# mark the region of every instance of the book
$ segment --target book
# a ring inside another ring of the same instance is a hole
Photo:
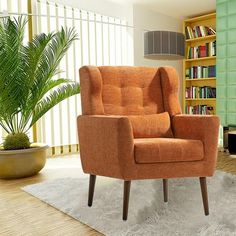
[[[206,105],[202,105],[188,106],[188,104],[185,108],[185,113],[188,114],[194,114],[209,115],[213,115],[214,113],[214,108],[211,106]]]
[[[189,47],[188,45],[187,52],[187,59],[192,59],[196,58],[209,57],[216,56],[216,41],[213,41],[206,43],[203,45],[196,46],[194,47]]]
[[[206,51],[206,47],[207,46],[203,45],[198,47],[199,49],[199,57],[206,57],[207,56]]]
[[[186,79],[189,79],[190,77],[189,71],[190,73],[189,69],[186,69],[185,74]]]
[[[188,30],[186,26],[185,29],[185,35],[186,39],[190,39],[191,38]]]
[[[208,66],[208,76],[211,77],[215,77],[216,75],[216,65],[210,65],[212,66]]]
[[[208,31],[208,34],[211,35],[215,35],[216,34],[216,30],[211,27],[207,27]]]
[[[199,26],[189,27],[191,26],[186,26],[185,29],[185,33],[186,39],[192,39],[200,37],[205,37],[209,35],[214,35],[216,34],[216,30],[214,28],[206,26],[200,25]]]
[[[186,69],[185,74],[186,78],[191,79],[195,79],[216,77],[216,65],[211,65],[207,66],[193,66],[189,68]]]
[[[201,99],[216,98],[216,88],[208,86],[199,87],[197,86],[192,86],[190,87],[186,87],[185,93],[186,97],[186,99]]]

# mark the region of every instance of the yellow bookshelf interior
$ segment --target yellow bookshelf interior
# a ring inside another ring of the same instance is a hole
[[[210,78],[190,79],[186,79],[185,73],[187,69],[193,66],[207,66],[216,64],[216,56],[197,58],[191,59],[187,59],[187,54],[183,63],[183,108],[184,114],[186,106],[207,105],[213,107],[213,113],[216,114],[216,98],[211,98],[205,99],[207,98],[188,99],[185,95],[186,87],[196,86],[201,87],[207,86],[216,87],[216,78]],[[183,31],[185,35],[185,27],[189,25],[192,29],[195,26],[201,26],[199,25],[211,27],[215,29],[216,27],[216,13],[212,13],[204,15],[184,20],[183,25]],[[186,55],[188,46],[192,47],[199,46],[212,41],[216,40],[216,35],[208,35],[210,36],[201,37],[190,39],[186,39]]]

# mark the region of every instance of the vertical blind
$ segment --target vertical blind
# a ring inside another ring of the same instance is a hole
[[[64,71],[56,76],[62,78],[67,78],[79,82],[79,77],[78,70],[83,65],[133,65],[133,30],[128,25],[126,20],[103,15],[96,13],[63,5],[53,2],[41,0],[31,1],[32,7],[32,30],[29,26],[29,32],[32,31],[33,35],[44,32],[45,33],[58,30],[62,27],[74,27],[78,34],[79,39],[75,41],[62,61],[60,65],[60,70]],[[34,132],[36,132],[37,141],[46,143],[51,146],[49,155],[55,155],[78,151],[78,146],[76,122],[76,117],[81,113],[80,94],[62,102],[49,111],[38,123]],[[27,0],[18,0],[16,5],[16,0],[0,0],[0,12],[6,11],[12,15],[22,14],[29,15],[28,9],[28,4]],[[5,134],[0,133],[1,137]],[[26,37],[30,34],[27,32]]]
[[[3,15],[5,16],[7,12],[12,12],[16,13],[12,16],[17,17],[18,15],[19,14],[23,14],[27,15],[28,13],[28,7],[27,0],[0,0],[0,16]],[[4,138],[7,134],[5,130],[0,127],[0,144],[2,143]],[[25,35],[25,42],[27,42],[29,37],[29,32],[30,31],[26,30]],[[33,138],[33,133],[31,129],[28,133],[32,140]],[[28,28],[28,25],[27,26]]]

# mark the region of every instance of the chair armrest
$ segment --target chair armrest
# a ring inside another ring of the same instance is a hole
[[[218,116],[212,116],[208,115],[204,116],[200,115],[177,115],[172,118],[172,127],[175,138],[189,139],[202,140],[204,147],[204,159],[209,163],[209,167],[215,168],[216,163],[218,140],[219,129],[220,121]]]
[[[82,115],[77,118],[78,131],[80,150],[82,165],[84,172],[97,175],[110,176],[110,177],[123,178],[125,173],[128,169],[129,165],[134,164],[133,151],[134,147],[133,140],[133,134],[131,125],[129,120],[127,117],[117,116],[89,115]]]
[[[173,131],[176,138],[180,138],[193,139],[200,140],[204,142],[207,142],[213,139],[218,142],[218,136],[220,121],[218,116],[205,115],[186,115],[180,114],[182,115],[177,115],[172,118],[172,121]]]

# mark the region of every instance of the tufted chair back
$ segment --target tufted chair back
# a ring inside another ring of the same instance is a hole
[[[91,66],[83,66],[80,70],[81,97],[82,103],[82,113],[85,115],[144,115],[161,113],[167,111],[171,116],[182,113],[178,99],[179,81],[175,69],[168,67],[155,68],[151,67],[114,66],[103,66],[99,67]]]

